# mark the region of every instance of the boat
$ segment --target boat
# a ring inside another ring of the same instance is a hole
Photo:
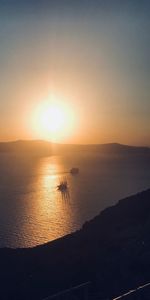
[[[74,175],[78,174],[79,172],[79,168],[75,167],[73,167],[70,171],[71,174]]]
[[[60,182],[58,186],[57,185],[57,190],[62,191],[60,192],[64,192],[67,191],[68,187],[68,185],[67,180],[64,180],[60,181]]]

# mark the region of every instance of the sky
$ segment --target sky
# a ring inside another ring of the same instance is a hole
[[[48,131],[42,133],[43,127],[34,122],[35,115],[39,107],[44,106],[52,94],[60,105],[65,103],[74,116],[74,128],[64,136],[57,133],[57,142],[86,144],[93,143],[103,143],[116,142],[125,144],[150,146],[150,61],[149,57],[150,49],[150,1],[128,0],[124,1],[116,0],[54,0],[32,0],[28,1],[10,0],[0,0],[0,141],[4,141],[20,139],[38,139],[45,138],[51,141],[51,135],[48,136]],[[66,124],[70,128],[69,118]]]

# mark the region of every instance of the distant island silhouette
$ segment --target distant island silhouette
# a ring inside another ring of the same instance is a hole
[[[119,201],[116,205],[108,208],[103,211],[91,221],[85,223],[81,230],[52,242],[34,248],[22,249],[0,249],[0,265],[1,299],[21,300],[34,299],[42,299],[47,296],[83,282],[91,281],[91,290],[98,294],[100,299],[110,299],[138,286],[150,282],[150,189]],[[149,299],[147,290],[144,297],[139,299]]]
[[[148,147],[141,147],[125,145],[117,143],[99,144],[89,144],[85,145],[75,144],[63,144],[53,143],[41,140],[17,140],[19,141],[5,142],[0,142],[0,153],[12,153],[34,155],[44,156],[48,156],[54,154],[72,153],[83,152],[89,152],[93,153],[97,152],[107,154],[150,154],[150,148]]]

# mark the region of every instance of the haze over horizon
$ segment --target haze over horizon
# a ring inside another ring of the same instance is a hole
[[[38,141],[52,143],[56,144],[69,145],[86,145],[84,146],[93,145],[106,145],[113,144],[125,146],[138,147],[146,147],[150,148],[150,144],[129,144],[121,143],[117,141],[100,142],[99,143],[95,142],[91,143],[86,142],[84,143],[80,142],[80,143],[67,142],[57,141],[59,142],[54,142],[50,140],[34,138],[24,138],[24,139],[17,137],[19,138],[13,139],[4,139],[0,140],[0,143],[5,143],[22,142],[34,142]]]
[[[61,0],[43,1],[36,0],[29,1],[7,0],[0,2],[0,36],[1,40],[0,47],[0,141],[35,139],[52,140],[59,143],[96,144],[115,142],[123,144],[143,146],[150,146],[150,98],[150,88],[149,84],[150,70],[149,54],[150,50],[150,37],[149,33],[150,23],[150,5],[148,1],[127,0],[123,3],[118,0],[96,0],[90,1],[86,0],[76,1]],[[47,105],[48,100],[58,104],[51,107]],[[53,119],[50,124],[49,119]]]

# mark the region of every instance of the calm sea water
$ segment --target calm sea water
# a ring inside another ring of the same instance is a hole
[[[44,243],[53,240],[76,230],[80,228],[85,221],[92,218],[105,208],[116,203],[119,199],[150,187],[150,160],[139,157],[132,156],[127,158],[94,154],[81,154],[62,156],[56,156],[40,158],[30,158],[19,156],[4,154],[0,154],[0,247],[29,247]],[[63,196],[56,188],[62,178],[67,178],[69,189],[68,193]],[[72,166],[78,166],[81,172],[76,176],[72,176],[68,172]]]

